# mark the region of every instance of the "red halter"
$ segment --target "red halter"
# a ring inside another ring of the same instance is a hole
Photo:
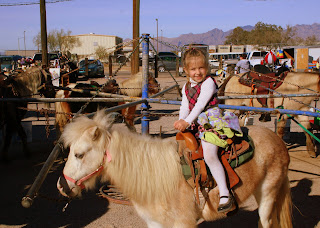
[[[83,184],[83,182],[89,179],[94,175],[97,174],[99,175],[103,169],[104,167],[105,159],[106,161],[106,158],[109,163],[111,160],[111,156],[108,150],[106,150],[106,152],[103,158],[103,160],[102,162],[97,169],[84,177],[78,180],[76,180],[68,176],[63,173],[65,179],[73,183],[78,186],[82,189],[86,188],[85,187]]]

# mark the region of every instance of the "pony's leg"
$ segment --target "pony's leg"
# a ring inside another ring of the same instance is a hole
[[[134,120],[135,116],[136,106],[132,106],[125,109],[121,109],[123,110],[121,111],[125,122],[128,127],[130,130],[135,132],[136,130],[134,126]]]
[[[283,139],[285,131],[285,126],[287,118],[283,116],[283,117],[279,119],[279,116],[277,116],[277,128],[276,132],[278,136],[282,139]]]
[[[8,153],[12,138],[13,133],[12,129],[7,126],[9,125],[4,125],[6,126],[2,129],[4,130],[3,133],[3,145],[1,151],[1,156],[0,160],[3,162],[8,162]]]
[[[145,209],[146,208],[141,207],[137,205],[134,205],[135,208],[138,214],[146,223],[148,228],[164,228],[164,226],[158,222],[154,221],[149,214]]]
[[[254,195],[257,202],[259,206],[258,210],[259,218],[260,218],[259,223],[259,227],[267,228],[272,227],[277,227],[276,225],[278,224],[277,217],[273,215],[272,211],[273,213],[275,202],[276,196],[278,191],[275,190],[275,188],[270,188],[270,186],[264,187],[266,186],[260,186],[256,191]]]
[[[23,148],[24,153],[27,158],[31,156],[30,150],[29,150],[27,142],[27,137],[26,133],[23,128],[21,122],[21,121],[17,123],[17,132],[22,142]]]
[[[308,133],[304,131],[304,132],[306,139],[306,143],[307,151],[310,157],[315,158],[316,158],[316,154],[315,147],[316,149],[315,141],[312,137],[312,136],[308,134]],[[311,126],[309,120],[310,119],[306,116],[299,115],[297,118],[298,118],[299,123],[311,132],[312,132]]]
[[[291,208],[292,206],[289,181],[287,176],[286,176],[280,180],[274,180],[266,186],[266,185],[259,186],[254,194],[256,200],[259,206],[258,211],[260,219],[259,222],[259,227],[267,228],[270,227],[280,228],[281,227],[291,228],[292,226],[291,214],[292,212]],[[271,181],[266,180],[265,184],[266,183]]]

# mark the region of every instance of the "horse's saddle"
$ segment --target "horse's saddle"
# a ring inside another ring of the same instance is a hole
[[[257,95],[261,95],[261,94],[265,95],[271,93],[269,94],[273,94],[272,90],[276,89],[282,85],[283,81],[287,75],[288,71],[286,71],[277,76],[276,73],[270,73],[264,74],[257,72],[249,71],[241,76],[239,79],[239,83],[252,88],[252,95],[255,88],[256,90],[257,88]],[[258,98],[259,103],[260,102],[262,106],[267,107],[267,99],[265,98]]]
[[[185,177],[187,181],[193,188],[200,189],[205,196],[203,189],[208,188],[210,189],[214,187],[214,182],[211,174],[205,163],[203,156],[203,152],[202,147],[191,132],[179,132],[176,136],[176,140],[182,140],[185,142],[187,150],[180,152],[181,164],[184,165],[183,169]],[[240,165],[251,158],[253,154],[253,145],[249,144],[248,136],[247,138],[240,138],[228,139],[227,141],[229,145],[226,149],[220,148],[220,152],[221,160],[227,174],[229,187],[230,189],[239,183],[239,176],[235,173],[234,168]],[[197,199],[199,202],[199,196],[197,195]]]

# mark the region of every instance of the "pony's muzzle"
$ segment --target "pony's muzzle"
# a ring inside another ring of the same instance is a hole
[[[61,176],[60,176],[57,183],[57,187],[60,193],[65,196],[68,197],[71,195],[72,191],[69,186],[67,182],[67,181],[63,175]]]

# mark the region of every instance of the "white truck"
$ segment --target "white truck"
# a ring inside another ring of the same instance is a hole
[[[266,51],[251,51],[253,52],[249,52],[247,56],[247,60],[249,60],[251,66],[253,67],[258,64],[261,64],[261,61],[265,59],[264,58],[267,53]]]
[[[249,52],[247,56],[247,60],[249,60],[251,66],[253,67],[258,64],[262,64],[261,63],[264,59],[264,58],[268,52],[264,51],[251,51],[253,52]],[[281,58],[283,59],[279,59],[279,64],[281,65],[285,64],[290,70],[292,67],[292,62],[290,58]]]

